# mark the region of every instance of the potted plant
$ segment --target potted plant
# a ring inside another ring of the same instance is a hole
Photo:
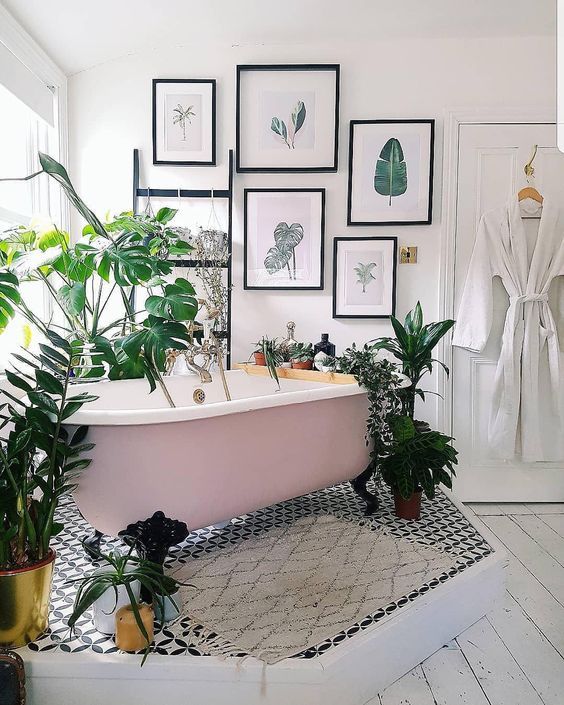
[[[440,340],[455,325],[452,319],[424,325],[420,302],[406,315],[403,325],[392,315],[391,322],[396,338],[385,337],[374,341],[374,349],[386,351],[401,363],[402,373],[409,379],[410,384],[398,392],[402,410],[391,423],[393,441],[377,462],[382,476],[394,493],[397,516],[414,519],[419,518],[422,491],[431,499],[434,495],[435,484],[442,483],[450,488],[452,484],[451,476],[455,474],[456,452],[450,444],[451,438],[430,429],[428,425],[414,420],[416,396],[425,401],[425,391],[418,387],[421,379],[432,372],[434,363],[438,362],[448,376],[448,368],[441,362],[432,358],[432,352]]]
[[[177,591],[180,584],[172,577],[164,574],[160,565],[133,554],[133,548],[126,554],[113,553],[109,554],[98,553],[98,558],[104,562],[104,566],[89,576],[79,578],[75,581],[78,585],[72,613],[68,621],[69,627],[74,630],[79,619],[92,607],[94,612],[101,608],[99,601],[109,597],[110,607],[109,614],[113,615],[115,622],[114,628],[116,645],[124,651],[145,650],[143,664],[149,652],[154,632],[154,605],[159,604],[162,613],[164,609],[164,599]],[[140,602],[139,592],[141,586],[148,596],[149,602]]]
[[[451,444],[452,438],[430,428],[427,423],[414,421],[411,417],[402,415],[394,418],[391,423],[393,439],[386,455],[380,459],[379,468],[382,479],[392,488],[394,495],[395,512],[398,517],[406,519],[419,519],[420,513],[422,491],[430,499],[434,498],[436,485],[441,483],[450,489],[457,462],[457,452]]]
[[[253,353],[254,361],[257,366],[266,366],[266,356],[264,350],[268,343],[268,337],[264,337],[255,343],[255,349]]]
[[[255,362],[257,365],[266,366],[272,379],[275,380],[279,388],[279,381],[277,369],[283,362],[283,356],[276,338],[270,339],[264,335],[255,345]]]
[[[84,442],[87,427],[78,427],[72,434],[64,426],[65,420],[87,403],[98,398],[87,393],[74,394],[70,385],[71,373],[75,363],[70,344],[52,331],[46,330],[47,342],[40,344],[40,354],[25,351],[14,356],[21,368],[16,372],[6,370],[7,382],[23,393],[22,399],[6,389],[2,393],[6,402],[2,408],[0,427],[7,430],[0,443],[0,647],[18,648],[34,640],[47,629],[53,567],[56,556],[50,541],[65,528],[56,520],[55,515],[60,498],[74,488],[77,475],[91,463],[90,459],[81,457],[94,446]],[[17,299],[17,290],[9,276],[4,272],[2,280],[3,294]]]
[[[17,312],[44,336],[46,325],[20,295],[19,284],[28,281],[40,282],[44,285],[59,319],[61,333],[68,339],[75,350],[88,350],[87,358],[96,359],[96,364],[82,365],[78,375],[94,380],[105,375],[111,380],[147,377],[152,392],[159,384],[170,405],[174,406],[162,377],[165,367],[167,349],[184,349],[193,341],[188,326],[196,317],[198,304],[192,284],[183,277],[169,282],[164,277],[171,274],[174,266],[168,255],[185,255],[193,249],[182,238],[182,230],[171,225],[177,210],[162,207],[155,215],[135,215],[128,211],[104,223],[89,209],[76,192],[64,167],[46,154],[38,153],[42,170],[24,179],[45,173],[59,184],[69,200],[86,222],[81,237],[72,238],[55,226],[43,231],[21,226],[9,228],[0,238],[0,284],[6,281],[10,289],[0,286],[0,330]],[[135,311],[133,292],[135,288],[143,290],[144,306]],[[11,296],[13,288],[18,297]]]
[[[290,349],[292,368],[295,369],[311,370],[313,366],[313,361],[314,355],[312,343],[298,343]]]

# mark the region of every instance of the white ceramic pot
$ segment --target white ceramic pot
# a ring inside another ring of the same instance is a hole
[[[292,363],[290,362],[282,362],[281,365],[282,368],[286,368],[288,369],[292,367]]]
[[[112,635],[116,633],[115,614],[121,607],[131,604],[124,584],[117,587],[117,602],[116,599],[116,592],[111,587],[107,590],[93,603],[92,610],[93,620],[95,628],[100,632],[104,634]],[[138,581],[131,582],[131,588],[136,600],[139,601],[141,586]],[[98,569],[96,573],[103,573],[105,569]]]
[[[160,599],[155,599],[153,603],[153,607],[156,620],[163,624],[171,622],[178,618],[181,614],[183,605],[179,591],[177,591],[173,594],[166,597],[161,601]],[[164,606],[164,612],[160,607]]]

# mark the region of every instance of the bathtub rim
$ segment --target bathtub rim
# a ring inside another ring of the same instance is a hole
[[[321,384],[311,382],[315,386],[310,389],[274,392],[270,394],[229,401],[212,402],[207,404],[147,409],[89,409],[87,405],[65,420],[65,425],[111,426],[148,425],[186,421],[209,418],[237,413],[244,413],[277,406],[285,406],[341,397],[367,394],[357,383],[345,384]],[[103,381],[86,384],[76,388],[76,394],[86,390],[96,395],[96,390],[105,384],[138,385],[148,385],[145,379]],[[230,370],[228,375],[244,375],[250,380],[255,379],[242,370]],[[197,380],[194,375],[186,375],[187,379]],[[293,380],[284,380],[290,384]]]

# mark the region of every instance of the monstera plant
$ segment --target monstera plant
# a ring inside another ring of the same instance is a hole
[[[271,275],[276,272],[281,270],[286,266],[288,270],[288,275],[290,279],[296,279],[296,262],[295,249],[303,239],[304,235],[304,229],[302,225],[298,223],[293,223],[289,225],[285,222],[279,222],[274,231],[275,246],[268,250],[264,263],[267,270]],[[293,265],[290,267],[290,260]]]
[[[0,238],[0,333],[17,312],[44,336],[52,329],[68,341],[79,363],[74,373],[79,377],[94,378],[108,374],[110,379],[147,377],[152,391],[159,383],[171,403],[161,378],[167,348],[184,349],[192,338],[186,324],[195,318],[198,306],[193,285],[183,277],[171,282],[164,278],[171,273],[173,265],[167,261],[168,254],[186,254],[192,248],[181,239],[182,232],[169,224],[177,211],[163,207],[155,216],[147,215],[138,216],[127,212],[103,224],[77,194],[64,167],[47,155],[39,153],[42,170],[24,178],[31,179],[45,173],[60,184],[67,197],[87,223],[78,239],[72,244],[69,235],[54,226],[44,231],[18,226],[5,231]],[[20,283],[30,281],[43,282],[53,303],[54,315],[47,325],[26,301]],[[144,294],[144,305],[135,307],[135,290]]]
[[[383,147],[376,163],[374,179],[374,188],[377,193],[389,197],[389,205],[392,206],[392,198],[406,193],[408,180],[407,168],[401,144],[397,138],[390,138]]]

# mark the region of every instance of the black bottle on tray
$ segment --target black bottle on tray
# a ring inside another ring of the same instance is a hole
[[[317,354],[318,352],[322,352],[334,358],[336,349],[334,344],[329,341],[329,334],[323,333],[321,336],[321,341],[314,345],[314,354]]]

